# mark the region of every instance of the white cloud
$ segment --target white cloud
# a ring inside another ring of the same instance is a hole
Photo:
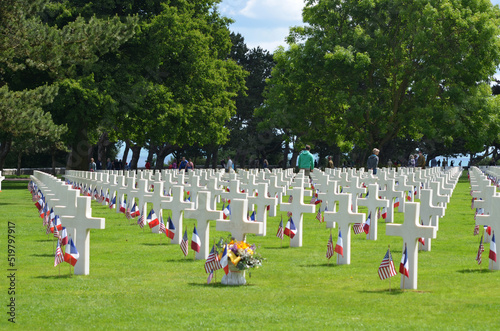
[[[270,19],[284,21],[290,21],[301,20],[302,16],[302,9],[304,6],[304,0],[248,0],[244,8],[240,10],[240,14],[246,17],[254,19],[264,20]]]
[[[266,28],[240,27],[232,29],[234,32],[239,33],[244,37],[245,43],[250,50],[259,46],[263,49],[273,53],[279,45],[286,47],[285,38],[289,33],[289,28],[285,27]]]

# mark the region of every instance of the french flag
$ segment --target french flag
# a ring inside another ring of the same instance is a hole
[[[131,210],[131,217],[134,218],[140,215],[140,212],[135,202],[134,203],[134,204]]]
[[[255,212],[254,210],[250,216],[249,220],[251,221],[255,221],[256,220],[255,217]]]
[[[386,219],[387,217],[387,209],[385,206],[382,211],[382,215],[381,215],[383,219]]]
[[[228,203],[227,207],[224,207],[224,204],[223,207],[223,219],[227,219],[230,216],[231,212],[230,208],[230,204]]]
[[[68,236],[66,228],[67,227],[63,227],[60,233],[60,245],[63,246],[68,244]]]
[[[201,241],[196,229],[196,227],[194,227],[191,243],[191,249],[197,252],[198,254],[200,251],[201,245]]]
[[[394,202],[394,208],[399,207],[400,204],[399,197],[396,197],[395,201]]]
[[[399,272],[407,277],[409,277],[409,270],[408,263],[407,248],[405,244],[405,249],[400,263]]]
[[[126,200],[123,195],[122,197],[119,210],[120,212],[125,213],[126,211]]]
[[[496,244],[495,239],[495,235],[494,232],[491,240],[490,245],[489,259],[490,259],[495,262],[497,261]]]
[[[168,220],[167,232],[166,234],[168,238],[173,239],[175,235],[176,229],[174,225],[170,216],[169,215]]]
[[[222,256],[220,260],[220,263],[226,275],[229,273],[228,256],[227,249],[227,245],[226,245],[223,252]]]
[[[366,221],[363,226],[363,229],[366,234],[370,233],[369,232],[371,220],[371,213],[370,213]]]
[[[297,230],[295,226],[292,218],[290,216],[290,218],[288,221],[284,230],[284,234],[290,237],[290,239],[293,239],[297,232]]]
[[[343,240],[342,238],[340,228],[339,230],[338,241],[337,241],[335,249],[335,252],[343,256]]]
[[[159,220],[155,213],[153,209],[152,209],[148,215],[147,220],[148,224],[151,230],[154,227],[159,225]]]
[[[53,224],[52,222],[53,226],[51,226],[50,232],[54,233],[52,232],[56,231],[53,229],[55,228],[59,231],[63,230],[62,229],[62,224],[58,215],[55,215],[54,223]]]
[[[115,207],[116,201],[116,196],[113,196],[113,197],[109,204],[109,208],[112,209]]]
[[[66,247],[64,257],[64,261],[72,265],[74,267],[79,257],[79,254],[76,248],[72,239],[73,238],[70,238],[69,243]]]

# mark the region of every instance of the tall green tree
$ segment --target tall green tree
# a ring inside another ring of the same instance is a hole
[[[16,138],[24,142],[27,135],[40,135],[40,137],[50,137],[46,142],[54,144],[54,139],[60,137],[66,129],[65,123],[55,123],[51,114],[46,112],[43,107],[52,103],[58,92],[60,82],[77,76],[80,68],[96,62],[100,56],[114,50],[131,36],[133,32],[134,20],[130,18],[122,22],[117,18],[103,20],[92,17],[86,20],[82,17],[78,17],[61,25],[48,24],[46,13],[53,3],[48,1],[4,0],[0,8],[0,88],[2,96],[0,101],[0,168],[3,167],[4,160]]]
[[[486,0],[457,1],[447,0],[414,1],[404,0],[308,0],[302,14],[306,26],[292,28],[288,40],[291,49],[282,50],[275,55],[278,63],[269,82],[265,109],[270,118],[280,118],[295,135],[307,137],[312,133],[324,136],[325,140],[341,138],[345,143],[355,145],[367,152],[373,147],[383,149],[398,137],[418,141],[442,139],[444,144],[450,144],[456,135],[464,132],[453,126],[457,119],[472,120],[464,115],[465,107],[480,105],[469,100],[478,99],[477,86],[491,78],[500,60],[499,37],[499,9]],[[491,111],[491,107],[478,107],[476,111]],[[295,119],[300,114],[301,121],[297,123]],[[288,99],[276,101],[280,96]]]

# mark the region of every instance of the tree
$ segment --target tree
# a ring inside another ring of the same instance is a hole
[[[358,161],[363,163],[372,147],[378,147],[382,150],[397,138],[418,141],[442,139],[445,145],[451,145],[454,136],[461,131],[451,130],[457,119],[471,120],[470,116],[461,116],[465,103],[468,107],[480,105],[470,101],[478,98],[476,90],[479,83],[488,81],[492,76],[500,59],[499,38],[499,9],[487,1],[477,0],[462,2],[443,0],[438,1],[376,0],[365,1],[339,0],[308,0],[302,16],[307,26],[292,28],[288,40],[291,49],[278,51],[275,55],[278,63],[269,82],[266,103],[262,110],[278,121],[284,121],[291,134],[300,138],[309,137],[311,133],[325,137],[325,140],[335,139],[346,146],[356,146],[365,152]],[[492,111],[487,106],[475,110]],[[294,121],[298,114],[302,114],[300,122]]]
[[[60,137],[66,129],[64,123],[55,124],[51,115],[42,108],[54,101],[59,89],[59,82],[70,77],[76,77],[80,67],[95,63],[100,56],[115,49],[133,34],[134,19],[130,18],[122,22],[117,18],[102,20],[93,17],[88,20],[79,17],[61,26],[46,24],[43,13],[52,5],[47,1],[5,0],[0,7],[0,24],[2,28],[0,34],[0,88],[2,96],[0,103],[0,169],[15,139],[23,140],[30,135],[39,135],[43,137],[51,137],[46,143],[55,143],[54,138]],[[31,74],[27,80],[24,75],[29,72]]]

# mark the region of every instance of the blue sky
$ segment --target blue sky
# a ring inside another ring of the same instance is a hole
[[[231,31],[241,34],[244,38],[247,45],[250,49],[258,46],[272,53],[279,45],[286,46],[284,39],[287,35],[291,26],[303,25],[301,13],[304,6],[304,0],[223,0],[219,5],[220,12],[225,16],[233,19],[236,22],[230,26]],[[500,5],[500,0],[491,0],[492,4],[496,5]]]
[[[286,46],[284,39],[288,35],[289,27],[293,26],[302,25],[302,9],[304,5],[304,0],[223,0],[219,5],[220,12],[225,16],[233,19],[236,22],[230,26],[230,30],[243,36],[247,45],[251,49],[258,46],[272,53],[280,45]]]

